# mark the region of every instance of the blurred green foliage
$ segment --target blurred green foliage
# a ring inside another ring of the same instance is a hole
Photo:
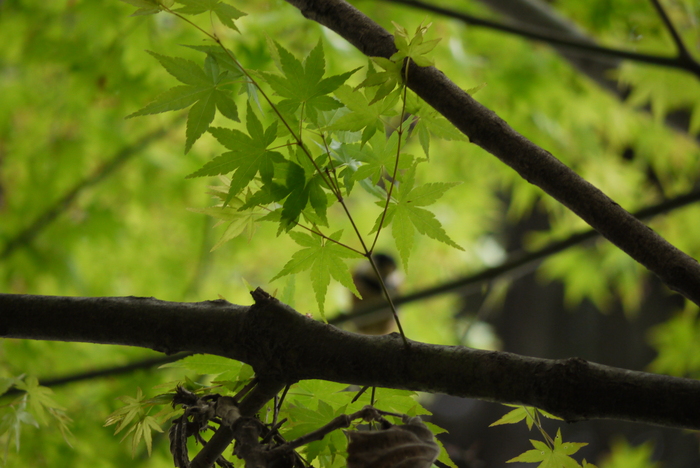
[[[129,17],[134,8],[115,0],[24,1],[0,2],[0,292],[9,293],[90,296],[137,295],[185,302],[223,297],[234,303],[251,303],[245,282],[273,291],[286,289],[285,300],[302,312],[318,313],[309,278],[270,281],[290,259],[297,245],[268,222],[259,226],[251,239],[241,235],[211,252],[224,230],[199,212],[212,204],[206,191],[217,180],[184,179],[223,150],[217,140],[205,135],[184,155],[185,117],[163,115],[124,119],[176,83],[145,50],[201,62],[201,53],[182,45],[203,45],[201,33],[167,15]],[[686,193],[697,184],[700,160],[696,137],[700,126],[698,78],[679,71],[625,61],[616,77],[634,90],[624,104],[579,73],[548,46],[385,3],[363,1],[355,5],[391,31],[393,21],[412,31],[428,17],[433,24],[425,39],[442,39],[430,53],[437,66],[465,90],[482,86],[475,97],[527,137],[553,154],[631,211]],[[462,141],[430,140],[430,163],[421,165],[416,184],[440,183],[455,184],[433,207],[447,234],[463,251],[417,236],[404,290],[426,287],[488,267],[507,227],[537,211],[546,213],[550,229],[528,235],[530,249],[587,228],[578,218],[482,150]],[[9,452],[6,466],[172,466],[165,440],[155,441],[153,458],[147,459],[145,449],[132,461],[129,447],[117,445],[110,428],[101,428],[106,415],[120,407],[116,397],[184,377],[181,369],[171,368],[72,386],[50,397],[72,420],[73,448],[65,444],[58,424],[36,429],[25,423],[20,453]],[[297,57],[304,57],[322,40],[328,76],[367,66],[367,59],[336,35],[307,20],[282,0],[247,2],[232,2],[249,15],[236,21],[240,34],[204,16],[195,20],[203,29],[212,29],[247,69],[272,72],[277,55],[269,46],[271,37]],[[588,299],[604,310],[618,300],[632,316],[644,297],[647,272],[605,241],[601,241],[549,258],[539,270],[542,281],[561,280],[569,305]],[[629,0],[577,0],[553,4],[604,45],[643,52],[673,55],[674,46],[651,4]],[[0,350],[0,378],[11,379],[24,374],[47,377],[127,362],[149,354],[142,350],[72,343],[4,341]],[[660,353],[651,370],[697,377],[697,310],[691,307],[652,331],[651,341]],[[404,330],[411,339],[456,345],[451,296],[403,308]],[[691,206],[653,219],[649,225],[693,257],[700,256],[696,232],[700,208]],[[662,2],[693,54],[699,37],[697,1]],[[359,197],[350,207],[361,231],[368,233],[377,219],[372,197]],[[349,305],[347,290],[333,282],[325,297],[328,315]],[[689,111],[691,135],[664,126],[664,115],[679,110]],[[57,218],[44,225],[32,224],[81,183],[86,185],[69,204],[56,207]],[[491,15],[482,4],[460,2],[465,11],[484,16]],[[414,137],[405,148],[415,155],[423,154],[424,146]],[[98,183],[90,185],[103,166],[119,161]],[[390,235],[379,240],[380,249],[394,249]],[[429,324],[419,314],[427,306],[434,312]],[[359,85],[364,70],[348,84]],[[229,124],[218,115],[212,125]],[[24,238],[16,237],[31,225]],[[650,103],[651,114],[641,109]]]

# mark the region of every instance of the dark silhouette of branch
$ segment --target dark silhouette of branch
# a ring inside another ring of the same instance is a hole
[[[483,284],[525,268],[531,268],[551,256],[600,236],[596,230],[590,229],[572,235],[560,241],[553,242],[537,250],[530,252],[517,252],[512,255],[500,265],[488,268],[476,273],[472,274],[428,288],[392,299],[395,305],[401,305],[445,294],[458,292],[465,293],[472,290],[480,290]],[[643,208],[632,214],[639,219],[647,219],[673,210],[700,201],[700,190],[695,190],[652,206]],[[348,312],[342,312],[328,321],[332,324],[339,325],[359,317],[375,315],[378,322],[387,318],[386,304],[376,303],[363,308]]]
[[[523,24],[526,30],[549,31],[558,37],[567,39],[574,43],[586,43],[595,46],[595,41],[556,14],[550,6],[537,0],[480,0],[480,1],[517,24]],[[619,98],[624,101],[630,93],[630,89],[619,85],[610,72],[619,67],[621,59],[610,56],[597,56],[590,51],[578,51],[574,48],[563,46],[559,47],[552,44],[554,49],[582,73]],[[675,130],[688,133],[690,118],[688,111],[682,110],[670,112],[665,116],[665,123]],[[431,4],[416,1],[411,3],[400,2],[416,8],[429,8],[433,12],[457,19],[462,19],[451,15],[455,10],[440,8],[438,12]],[[481,24],[473,23],[478,26],[489,27],[491,22],[486,21]],[[516,27],[511,32],[516,35],[520,29]],[[644,106],[645,111],[650,111],[650,106]],[[464,13],[456,12],[459,16]],[[478,17],[474,20],[482,21]]]
[[[132,157],[153,142],[163,137],[175,128],[179,120],[183,120],[182,117],[172,122],[169,126],[158,129],[143,136],[133,143],[121,149],[109,160],[84,179],[79,182],[40,214],[28,225],[7,242],[0,252],[0,260],[7,258],[20,247],[28,244],[57,218],[60,214],[64,212],[84,190],[97,184],[113,173]]]
[[[180,353],[170,356],[161,356],[148,358],[135,361],[125,365],[113,366],[97,370],[89,371],[84,371],[56,378],[40,379],[40,385],[47,387],[56,387],[64,385],[98,378],[111,377],[127,374],[139,370],[148,369],[179,360],[190,355],[190,353]],[[15,388],[11,388],[2,396],[9,396],[22,393],[24,392]]]
[[[678,60],[683,62],[696,63],[692,56],[687,49],[676,29],[672,23],[665,10],[658,0],[651,0],[651,2],[657,11],[673,40],[677,48]]]
[[[474,143],[498,158],[517,172],[527,181],[539,187],[576,214],[618,247],[661,278],[667,286],[700,305],[700,263],[672,245],[625,210],[598,189],[582,178],[547,151],[539,147],[518,133],[492,111],[484,107],[434,67],[421,68],[412,63],[408,65],[408,87],[451,122]],[[392,35],[356,9],[343,0],[286,0],[301,10],[304,16],[333,30],[368,56],[391,57],[396,50]]]
[[[547,43],[556,46],[584,52],[590,55],[597,56],[601,55],[621,59],[631,60],[644,63],[685,70],[700,78],[700,63],[694,60],[684,47],[679,47],[679,55],[675,57],[666,57],[629,51],[601,46],[587,41],[571,39],[558,34],[521,26],[509,25],[486,19],[480,18],[452,9],[442,7],[419,0],[383,0],[388,2],[406,5],[461,20],[467,24],[484,27]],[[672,34],[676,37],[675,29],[671,28]]]
[[[407,348],[398,335],[368,336],[343,331],[331,325],[315,321],[297,312],[258,289],[252,293],[255,303],[251,306],[234,305],[222,300],[193,303],[164,302],[151,298],[119,297],[88,298],[0,294],[0,336],[8,338],[56,340],[139,346],[173,353],[180,352],[207,353],[239,360],[252,366],[261,382],[272,382],[249,409],[258,408],[288,384],[307,379],[319,379],[363,386],[374,386],[421,391],[540,407],[571,422],[588,419],[609,418],[700,430],[700,381],[618,369],[577,359],[555,360],[537,359],[508,353],[477,350],[464,347],[432,345],[410,341]],[[224,434],[222,440],[233,436]]]
[[[600,236],[597,231],[590,229],[573,235],[532,252],[521,252],[513,255],[499,266],[488,268],[476,273],[393,299],[396,305],[406,304],[448,293],[461,292],[473,289],[480,289],[483,283],[491,281],[501,276],[511,274],[520,269],[532,267],[550,256]],[[115,366],[93,371],[80,372],[59,378],[45,379],[40,380],[41,385],[51,387],[92,379],[125,374],[137,370],[150,368],[181,359],[190,353],[181,353],[176,355],[144,359],[122,366]],[[652,206],[637,211],[633,214],[642,220],[700,201],[700,191],[696,190]],[[384,313],[385,305],[375,304],[352,313],[341,313],[329,320],[329,324],[340,325],[357,317],[375,314],[380,315]],[[18,394],[20,392],[10,388],[6,395]],[[384,318],[378,316],[378,321]]]
[[[258,382],[255,386],[244,398],[241,402],[238,408],[242,417],[252,417],[269,401],[275,397],[285,386],[275,379],[258,377]],[[209,441],[191,462],[190,468],[210,468],[229,446],[233,442],[235,434],[232,426],[221,425]]]

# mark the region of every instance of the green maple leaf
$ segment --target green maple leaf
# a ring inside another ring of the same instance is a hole
[[[278,152],[269,150],[268,146],[277,138],[277,125],[276,121],[265,130],[248,102],[246,123],[248,135],[238,130],[221,128],[211,128],[210,132],[222,145],[231,150],[215,158],[193,173],[187,176],[187,178],[225,174],[235,171],[232,175],[228,195],[224,202],[225,206],[232,198],[240,193],[254,178],[259,172],[264,182],[271,179],[274,171],[273,164],[284,162],[284,157]]]
[[[547,418],[560,420],[562,419],[547,412],[534,407],[511,405],[505,405],[516,408],[506,414],[498,420],[492,423],[489,427],[498,425],[509,424],[515,424],[525,419],[528,429],[531,429],[534,423],[536,414],[540,414]]]
[[[309,270],[313,287],[318,305],[323,318],[325,319],[324,304],[328,286],[332,277],[359,297],[359,293],[354,284],[349,268],[345,262],[345,259],[363,258],[363,256],[330,240],[326,240],[318,236],[293,231],[288,233],[295,242],[303,248],[293,254],[292,258],[271,281],[290,274],[294,274]],[[343,231],[337,231],[328,237],[338,242]]]
[[[404,268],[408,269],[408,262],[414,243],[415,231],[460,250],[464,250],[449,237],[433,213],[423,208],[434,203],[443,196],[445,192],[459,183],[428,183],[414,188],[416,163],[407,172],[407,176],[402,184],[395,187],[396,197],[389,203],[383,225],[392,224],[392,233],[403,262]],[[381,213],[376,221],[371,233],[376,232],[379,228],[382,218]],[[384,207],[384,202],[376,202],[379,206]]]
[[[356,132],[362,130],[362,143],[363,145],[378,131],[383,134],[384,128],[382,122],[382,118],[396,115],[394,108],[399,96],[397,92],[386,99],[376,100],[369,102],[366,96],[362,93],[352,89],[348,86],[344,85],[335,90],[335,94],[350,111],[336,120],[337,121],[325,128],[330,131],[345,131]]]
[[[0,420],[0,434],[6,438],[6,447],[8,449],[13,438],[14,440],[16,449],[19,453],[20,447],[20,442],[22,430],[22,424],[27,424],[39,428],[39,424],[33,416],[26,409],[26,399],[18,405],[11,405],[9,411],[4,414]]]
[[[575,453],[582,447],[588,443],[582,443],[562,442],[560,428],[555,438],[553,447],[550,447],[542,441],[530,440],[535,448],[527,451],[515,458],[508,460],[507,463],[515,462],[540,463],[537,468],[580,468],[578,462],[570,456]]]
[[[406,112],[413,116],[412,132],[416,133],[426,156],[429,156],[430,141],[431,137],[435,137],[449,141],[468,141],[468,137],[461,132],[450,122],[416,96],[412,94],[407,98]]]
[[[205,208],[189,208],[190,211],[208,215],[219,220],[214,226],[214,228],[224,223],[229,223],[218,242],[212,247],[210,251],[214,251],[226,242],[236,237],[245,233],[248,240],[252,239],[257,223],[263,215],[259,210],[241,209],[244,204],[239,198],[233,197],[227,205],[222,204]],[[222,202],[226,199],[224,195]]]
[[[356,87],[356,89],[364,87],[372,87],[379,86],[373,99],[369,103],[370,105],[390,95],[391,92],[404,81],[403,72],[403,62],[390,60],[383,57],[372,57],[365,80]],[[377,72],[371,64],[373,62],[380,66],[384,71]]]
[[[374,185],[378,184],[381,177],[387,174],[392,174],[396,163],[399,133],[395,132],[387,139],[383,133],[376,134],[371,140],[370,146],[360,149],[355,144],[354,158],[363,163],[353,175],[354,180],[358,181],[369,178]],[[406,169],[412,166],[413,157],[406,154],[401,154],[399,161],[399,169]]]
[[[279,68],[282,75],[267,73],[262,74],[266,81],[278,95],[284,98],[278,105],[285,113],[294,113],[303,103],[306,114],[315,123],[318,117],[317,111],[328,111],[340,108],[341,104],[329,95],[347,80],[357,69],[342,74],[324,78],[325,70],[325,61],[322,44],[320,40],[302,63],[275,41],[274,43],[279,59]]]
[[[154,14],[158,13],[163,10],[163,6],[161,4],[158,0],[121,0],[125,3],[129,4],[138,8],[131,16],[138,16]]]
[[[17,382],[16,387],[26,392],[28,397],[29,409],[40,424],[48,424],[47,412],[52,415],[57,411],[64,411],[65,409],[58,404],[53,398],[53,390],[47,387],[41,386],[35,377],[28,377],[23,381]]]
[[[395,30],[394,36],[395,38],[395,44],[398,50],[391,58],[392,61],[397,62],[403,61],[404,58],[411,58],[418,66],[425,67],[433,65],[433,60],[425,56],[428,52],[432,51],[440,39],[425,41],[424,36],[431,25],[431,23],[425,26],[419,24],[413,37],[410,37],[406,29],[394,22]]]
[[[177,3],[184,5],[183,7],[173,10],[179,13],[191,15],[195,15],[207,12],[215,14],[224,25],[236,31],[239,31],[233,21],[247,14],[230,5],[217,0],[176,0]]]
[[[205,68],[200,67],[192,61],[177,57],[166,56],[149,51],[171,75],[184,84],[172,88],[159,96],[154,101],[138,111],[127,116],[127,118],[178,110],[191,106],[187,120],[185,154],[189,151],[194,143],[209,127],[214,118],[216,109],[229,119],[238,121],[237,108],[230,91],[226,90],[224,86],[230,83],[228,69],[220,73],[215,58],[209,55],[205,61]]]
[[[204,53],[216,60],[218,65],[232,73],[228,78],[233,78],[234,77],[238,79],[245,77],[240,67],[233,57],[235,57],[229,49],[222,49],[222,47],[213,45],[186,45],[184,46]]]

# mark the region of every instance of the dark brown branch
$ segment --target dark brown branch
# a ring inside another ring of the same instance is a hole
[[[692,63],[695,62],[692,56],[687,49],[680,36],[659,0],[651,0],[651,2],[661,18],[665,26],[672,38],[677,48],[678,58],[678,62],[688,62]]]
[[[525,27],[509,25],[477,17],[452,9],[443,7],[417,0],[384,0],[388,2],[401,4],[455,18],[473,26],[479,26],[488,28],[530,39],[544,42],[555,46],[583,52],[590,56],[603,56],[629,60],[671,68],[681,69],[689,72],[700,78],[700,64],[693,60],[691,56],[682,52],[684,48],[679,49],[679,55],[675,57],[666,57],[629,51],[601,46],[591,42],[580,40],[575,40],[552,33]]]
[[[518,172],[524,179],[540,188],[571,210],[617,246],[657,275],[672,289],[700,305],[700,263],[675,247],[631,215],[597,188],[583,179],[551,154],[519,134],[493,112],[481,105],[434,67],[421,68],[413,65],[408,70],[408,86],[419,96],[444,116],[476,144]],[[333,30],[368,56],[390,57],[396,51],[392,35],[343,0],[286,0],[301,10],[303,15]]]
[[[548,257],[597,237],[599,233],[593,229],[576,233],[563,240],[554,242],[536,251],[515,253],[499,266],[488,268],[479,272],[396,298],[394,302],[399,305],[426,299],[447,293],[470,290],[480,290],[483,284],[502,276],[510,274],[523,268],[532,267]],[[174,361],[186,357],[187,353],[158,358],[151,358],[121,366],[110,367],[94,371],[80,372],[58,378],[39,379],[42,386],[51,387],[100,377],[117,375]],[[700,200],[700,191],[692,191],[682,195],[634,212],[634,216],[640,219],[645,219],[683,207]],[[348,313],[342,313],[329,320],[332,325],[339,325],[351,320],[359,315],[363,316],[375,313],[385,307],[381,304],[376,304],[365,309],[354,311],[352,315]],[[11,389],[5,395],[16,393]]]
[[[575,233],[560,241],[555,241],[537,250],[530,252],[517,252],[512,254],[500,265],[488,268],[478,272],[404,295],[393,299],[393,303],[397,306],[441,295],[447,293],[475,291],[480,290],[483,284],[498,278],[526,268],[533,268],[542,261],[549,257],[597,237],[601,234],[593,229]],[[646,207],[634,212],[634,216],[640,219],[647,219],[700,201],[700,191],[695,190],[652,206]],[[341,313],[328,321],[332,324],[339,325],[359,317],[377,314],[377,321],[386,320],[386,305],[382,303],[374,303],[362,309]]]
[[[221,425],[206,445],[195,457],[190,464],[190,468],[210,468],[216,461],[230,445],[233,441],[235,436],[233,427]],[[273,379],[261,378],[256,386],[248,393],[239,406],[241,416],[247,418],[253,417],[267,402],[274,398],[284,386],[284,385]]]
[[[221,300],[197,303],[172,303],[149,298],[81,298],[0,294],[0,337],[57,340],[130,345],[170,351],[186,351],[213,354],[240,360],[251,365],[269,387],[255,398],[248,396],[241,408],[242,415],[250,415],[287,384],[306,379],[319,379],[363,386],[374,386],[422,391],[508,403],[536,406],[571,421],[600,418],[625,420],[700,430],[700,381],[617,369],[576,359],[548,360],[454,346],[441,346],[411,342],[407,349],[397,335],[373,337],[346,332],[308,318],[258,290],[252,306],[236,306]],[[230,441],[233,435],[220,430],[206,447],[221,439]]]
[[[102,369],[78,372],[61,377],[40,379],[40,385],[50,388],[83,381],[88,380],[107,377],[112,377],[129,373],[139,370],[148,369],[158,366],[176,361],[188,356],[188,353],[181,353],[170,356],[162,356],[152,357],[135,361],[124,365],[107,367]],[[22,393],[24,392],[15,388],[10,388],[3,396],[13,395]]]

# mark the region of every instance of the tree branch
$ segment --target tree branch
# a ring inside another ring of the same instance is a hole
[[[12,255],[20,247],[28,244],[70,206],[77,197],[86,189],[97,184],[113,173],[133,156],[153,142],[167,135],[179,121],[185,120],[182,116],[170,123],[169,127],[163,127],[150,132],[131,144],[123,148],[86,178],[78,182],[60,198],[47,208],[23,229],[9,240],[5,244],[0,252],[0,261]]]
[[[678,38],[674,28],[669,28],[677,45],[680,44],[678,57],[669,57],[640,53],[601,46],[590,40],[570,38],[553,33],[522,26],[509,25],[477,17],[452,9],[442,7],[418,0],[384,0],[388,2],[401,4],[451,17],[470,25],[484,27],[530,39],[544,42],[563,49],[575,50],[590,57],[601,56],[629,60],[666,67],[681,69],[691,73],[700,78],[700,64],[693,59],[691,55],[687,53]],[[670,24],[665,15],[661,15],[668,28]]]
[[[441,283],[437,285],[403,295],[392,299],[396,306],[429,298],[452,292],[465,292],[474,290],[478,291],[484,283],[525,268],[534,266],[549,257],[598,237],[600,233],[594,229],[590,229],[572,234],[568,237],[559,241],[554,241],[537,250],[529,252],[522,251],[513,253],[500,265],[484,269],[478,272]],[[675,209],[700,201],[700,190],[694,190],[655,205],[649,206],[634,212],[635,217],[641,219],[647,219],[663,213],[667,213]],[[377,322],[387,319],[386,303],[373,303],[363,308],[347,312],[342,312],[328,320],[332,325],[339,325],[357,318],[377,314]]]
[[[493,112],[481,105],[434,67],[422,68],[414,65],[409,67],[408,86],[419,96],[450,121],[474,143],[495,156],[515,170],[527,181],[539,187],[571,210],[626,253],[660,277],[668,286],[700,305],[700,263],[673,246],[548,152],[519,134]],[[301,10],[303,15],[335,31],[368,56],[389,57],[396,51],[392,35],[343,0],[286,0]]]
[[[564,19],[556,14],[549,5],[539,0],[479,0],[493,10],[507,17],[512,21],[532,29],[553,31],[556,35],[574,42],[594,44],[596,42]],[[619,59],[608,57],[594,56],[589,53],[581,53],[570,47],[552,45],[556,50],[577,69],[597,83],[603,88],[614,94],[624,101],[630,94],[629,87],[621,87],[617,81],[611,77],[611,71],[619,67]],[[688,134],[689,130],[690,114],[683,109],[668,113],[665,117],[666,124],[677,131]],[[454,17],[451,9],[441,8],[437,13],[450,17]],[[422,8],[426,3],[422,2],[409,0],[411,6]],[[643,109],[649,112],[651,108],[647,105]],[[692,138],[699,139],[698,135],[688,135]],[[512,33],[519,34],[515,28]],[[484,22],[481,26],[489,27]],[[682,57],[675,60],[686,60]],[[399,0],[398,3],[406,3]],[[634,60],[633,56],[628,58]]]
[[[202,450],[197,454],[190,464],[190,468],[210,468],[215,462],[231,444],[235,436],[233,427],[229,426],[221,425],[217,431]],[[269,401],[283,389],[284,385],[273,379],[261,378],[256,386],[248,393],[239,406],[239,409],[242,417],[252,417]]]
[[[425,299],[447,293],[474,289],[480,290],[482,284],[520,269],[534,265],[553,255],[597,237],[599,233],[592,229],[573,234],[565,239],[553,242],[535,251],[514,253],[500,265],[472,274],[404,295],[393,299],[396,305],[400,305]],[[187,353],[177,355],[139,360],[123,366],[115,366],[93,371],[83,371],[57,378],[41,378],[40,382],[42,386],[52,387],[89,379],[124,374],[134,370],[148,368],[182,359]],[[640,219],[646,219],[700,201],[700,191],[694,190],[652,206],[646,207],[634,212],[634,216]],[[329,324],[339,325],[358,317],[378,313],[378,321],[383,320],[386,305],[379,303],[348,313],[341,313],[330,319]],[[17,389],[10,389],[5,395],[20,393]]]
[[[431,345],[410,341],[407,348],[396,334],[375,337],[355,334],[307,318],[258,289],[254,293],[255,304],[251,306],[234,305],[222,300],[193,303],[172,303],[149,298],[83,298],[0,294],[0,336],[10,338],[58,340],[139,346],[171,352],[186,351],[224,356],[251,364],[262,381],[270,382],[271,389],[240,411],[253,411],[287,384],[306,379],[319,379],[363,386],[374,386],[440,393],[499,402],[537,406],[571,422],[595,418],[617,419],[700,430],[700,381],[618,369],[576,359],[550,360],[531,358],[508,353],[477,350],[464,347]]]
[[[659,0],[651,0],[651,2],[661,18],[665,26],[672,38],[677,48],[678,58],[678,62],[696,63],[692,56],[687,49],[680,36]]]

